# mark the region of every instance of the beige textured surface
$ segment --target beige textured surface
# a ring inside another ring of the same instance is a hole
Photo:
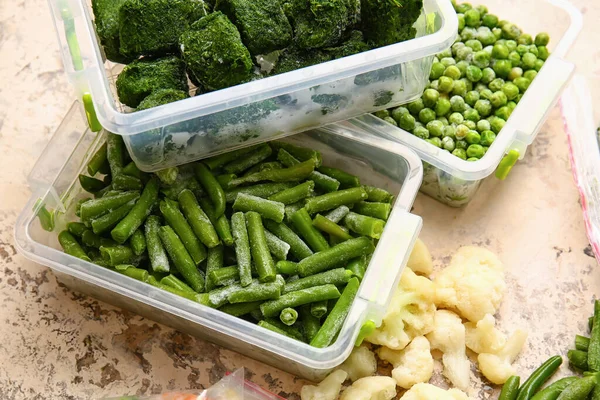
[[[73,95],[63,73],[54,31],[45,0],[0,1],[0,264],[0,399],[95,398],[126,393],[155,393],[170,389],[198,388],[212,384],[228,371],[245,365],[252,380],[290,399],[297,399],[302,382],[285,373],[73,292],[58,285],[51,271],[16,254],[12,236],[12,227],[21,207],[30,195],[24,179],[49,138],[72,103]],[[422,237],[430,247],[438,265],[442,265],[456,248],[465,244],[483,245],[498,253],[509,269],[508,293],[500,314],[501,326],[507,330],[525,326],[531,333],[527,348],[518,361],[519,372],[526,374],[550,354],[565,353],[575,334],[584,330],[593,294],[599,292],[600,278],[585,235],[577,193],[573,185],[559,110],[555,108],[523,162],[519,164],[506,182],[488,180],[483,186],[477,199],[464,210],[452,210],[424,196],[417,197],[414,212],[424,217],[425,226]],[[600,4],[593,0],[576,0],[576,4],[584,13],[587,26],[572,55],[583,73],[600,75],[600,49],[593,37],[600,38]],[[471,393],[478,398],[490,398],[490,387],[479,385],[481,392]]]

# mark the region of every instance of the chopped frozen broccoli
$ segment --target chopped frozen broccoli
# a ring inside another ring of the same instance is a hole
[[[332,55],[327,52],[317,49],[309,51],[305,51],[295,48],[287,48],[280,56],[276,64],[271,73],[273,75],[281,74],[332,60]]]
[[[154,92],[145,98],[139,105],[136,110],[139,111],[148,109],[184,99],[189,97],[188,93],[180,90],[172,89],[161,89]]]
[[[374,93],[374,106],[376,107],[380,107],[390,103],[393,99],[394,93],[388,90],[381,90]]]
[[[313,95],[311,98],[312,101],[320,105],[321,105],[321,111],[323,115],[334,113],[347,105],[348,101],[347,97],[336,94],[320,94],[318,95]]]
[[[287,47],[292,39],[292,28],[278,1],[268,0],[218,0],[215,6],[216,10],[223,11],[238,28],[244,43],[253,55],[267,54],[273,51]]]
[[[235,25],[222,12],[215,12],[191,24],[190,28],[183,33],[180,39],[181,52],[191,74],[206,90],[216,90],[225,88],[249,81],[252,77],[253,66],[251,56],[248,50],[242,42],[241,37]]]
[[[130,56],[137,56],[144,55],[149,56],[160,55],[177,52],[179,37],[192,23],[207,14],[207,8],[203,0],[125,0],[119,10],[119,26],[120,50],[123,55]]]
[[[393,80],[400,80],[402,75],[401,65],[399,64],[388,67],[379,69],[374,71],[361,74],[356,76],[354,82],[356,86],[362,86],[369,85],[376,82],[383,82]]]
[[[280,108],[273,99],[269,99],[263,101],[246,105],[223,111],[203,117],[200,124],[201,126],[200,130],[212,133],[215,133],[224,128],[231,125],[242,124],[257,124],[261,119],[265,118],[278,109]]]
[[[336,59],[356,54],[370,50],[371,48],[364,40],[362,32],[358,31],[353,31],[350,36],[349,39],[337,47],[330,48],[324,49],[333,57],[331,58]]]
[[[417,31],[412,27],[420,15],[423,5],[423,0],[361,0],[361,12],[362,30],[368,42],[377,47],[389,45],[411,39],[415,37]]]
[[[133,62],[125,67],[117,79],[116,83],[119,100],[123,103],[134,108],[138,106],[142,100],[155,91],[161,89],[175,89],[186,92],[189,90],[187,80],[185,65],[182,60],[174,56],[154,60],[140,59]]]
[[[293,0],[288,6],[284,6],[287,16],[292,15],[295,35],[295,43],[300,48],[307,49],[311,49],[335,46],[341,41],[346,30],[350,28],[358,19],[356,13],[360,10],[360,6],[355,3],[359,0]]]
[[[125,0],[92,0],[92,7],[95,19],[96,31],[104,50],[106,56],[108,60],[119,63],[127,63],[131,59],[120,54],[119,27],[118,21],[119,15],[119,9]]]

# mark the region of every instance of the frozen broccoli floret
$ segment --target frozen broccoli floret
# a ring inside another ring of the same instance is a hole
[[[294,40],[297,46],[304,49],[311,49],[335,46],[341,41],[346,30],[350,28],[358,19],[357,13],[361,7],[355,3],[359,0],[294,0],[285,7],[286,15],[291,16],[293,21],[295,36]]]
[[[184,32],[180,39],[181,52],[189,70],[195,79],[207,90],[216,90],[225,88],[249,81],[252,77],[253,66],[251,56],[248,50],[242,42],[241,37],[235,25],[222,12],[215,12],[193,23],[190,28]]]
[[[207,9],[203,0],[125,0],[119,11],[119,26],[120,50],[123,55],[130,56],[146,55],[147,56],[160,55],[177,52],[179,37],[192,23],[207,14]]]
[[[423,7],[423,0],[361,0],[361,15],[363,30],[366,40],[377,47],[389,45],[411,39],[415,37],[417,31],[412,27],[420,15]]]
[[[310,99],[314,102],[321,105],[321,111],[323,115],[334,113],[347,105],[348,101],[347,97],[336,94],[321,94],[317,95],[313,95]]]
[[[108,60],[119,63],[127,63],[131,59],[120,54],[119,27],[118,21],[119,15],[119,9],[125,0],[92,0],[92,7],[95,19],[96,32],[104,49],[105,54]]]
[[[216,9],[226,14],[229,18],[239,29],[243,42],[253,55],[267,54],[273,51],[287,47],[292,39],[292,28],[278,1],[268,0],[218,0],[216,4]]]
[[[172,89],[161,89],[154,92],[145,98],[139,105],[136,110],[139,111],[144,110],[163,105],[188,98],[188,93],[180,90]]]
[[[370,50],[371,48],[364,40],[362,32],[358,31],[353,31],[350,36],[349,39],[337,47],[330,48],[324,49],[333,57],[331,58],[336,59],[356,54]]]
[[[271,73],[273,75],[281,74],[332,60],[332,55],[327,52],[318,49],[309,51],[305,51],[295,48],[287,48],[280,56],[276,64]]]
[[[161,89],[175,89],[186,92],[189,90],[187,80],[185,65],[179,58],[173,56],[153,60],[141,59],[135,61],[125,67],[117,79],[116,83],[119,99],[122,103],[134,108],[137,107],[142,100],[155,91]]]
[[[388,90],[381,90],[374,93],[374,106],[376,107],[380,107],[390,103],[393,99],[394,93]]]

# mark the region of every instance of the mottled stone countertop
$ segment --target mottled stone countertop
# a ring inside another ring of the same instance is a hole
[[[46,2],[42,0],[2,0],[0,7],[0,399],[19,399],[98,398],[109,395],[158,393],[165,390],[202,388],[215,383],[228,371],[244,366],[253,381],[287,398],[296,399],[303,381],[281,371],[69,290],[59,284],[50,269],[27,260],[15,252],[13,228],[18,212],[31,195],[25,178],[47,142],[74,100],[74,94],[64,75],[54,31]],[[531,332],[526,349],[516,363],[520,372],[527,373],[549,355],[566,352],[575,334],[584,331],[591,308],[592,296],[600,294],[600,275],[585,234],[578,194],[572,179],[560,111],[555,108],[525,157],[504,182],[488,179],[473,202],[463,209],[450,209],[423,195],[418,195],[413,211],[424,218],[422,237],[430,247],[438,266],[443,265],[458,246],[473,244],[486,246],[500,255],[508,269],[508,293],[501,308],[500,317],[502,329],[526,328]],[[600,76],[600,3],[594,0],[574,0],[588,24],[570,57],[584,74]],[[480,398],[490,398],[491,388],[479,384],[471,394]]]

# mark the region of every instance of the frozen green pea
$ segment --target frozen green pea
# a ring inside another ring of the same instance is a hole
[[[454,81],[451,77],[443,76],[439,78],[438,83],[438,88],[439,92],[444,93],[449,93],[453,90]]]
[[[398,122],[399,127],[403,129],[408,131],[412,131],[415,127],[415,119],[412,115],[408,114],[403,114],[400,118],[397,122]]]
[[[495,15],[487,13],[482,18],[482,25],[489,27],[491,29],[496,27],[498,23],[499,18]]]
[[[441,122],[444,126],[444,127],[449,125],[449,121],[448,120],[445,116],[439,116],[435,119]],[[439,104],[439,101],[438,102]],[[436,106],[437,108],[437,105]]]
[[[484,119],[483,119],[477,122],[477,131],[481,133],[480,134],[483,132],[491,129],[491,125],[490,122]]]
[[[437,90],[433,89],[426,89],[424,92],[422,97],[425,107],[432,108],[434,107],[436,103],[439,98],[439,93]]]
[[[456,148],[454,139],[448,136],[447,136],[443,138],[442,139],[442,147],[446,150],[451,152]]]
[[[495,116],[500,118],[506,121],[509,117],[512,111],[506,106],[500,108],[495,111]]]
[[[445,69],[445,66],[440,62],[435,62],[432,64],[432,68],[430,74],[430,80],[432,80],[437,79],[442,76]]]
[[[437,91],[439,87],[439,80],[435,80],[430,82],[428,87],[425,89],[433,89]]]
[[[465,19],[464,14],[457,14],[458,24],[459,31],[460,31],[464,28],[466,24],[465,23]]]
[[[483,118],[489,116],[492,112],[493,107],[490,101],[486,99],[481,99],[476,102],[474,109],[478,112],[479,116]]]
[[[505,92],[501,90],[495,92],[492,96],[490,100],[491,103],[494,108],[499,108],[505,106],[508,101],[508,98]]]
[[[523,77],[527,79],[531,82],[537,75],[537,71],[533,70],[528,70],[530,71],[525,71]]]
[[[451,109],[451,105],[450,101],[446,98],[440,98],[436,104],[435,108],[435,112],[438,117],[442,117],[447,114]]]
[[[442,136],[444,127],[442,123],[440,121],[434,120],[427,123],[426,127],[430,133],[430,137],[438,137]]]
[[[428,129],[422,126],[421,126],[414,128],[413,134],[417,137],[421,138],[422,139],[428,139],[430,134]]]
[[[476,122],[475,122],[471,120],[465,120],[463,123],[463,125],[467,126],[469,130],[475,130],[476,128]]]
[[[455,125],[461,124],[464,120],[464,119],[463,115],[459,112],[453,112],[449,117],[449,122],[452,124],[457,124]]]
[[[442,142],[440,138],[438,137],[434,137],[432,138],[426,139],[426,143],[427,142],[439,148],[443,147],[442,146]]]
[[[455,135],[458,140],[461,140],[465,138],[469,131],[469,129],[466,125],[462,124],[461,124],[457,126],[455,131]]]
[[[540,71],[544,64],[544,61],[540,59],[536,59],[535,65],[534,68],[536,71]]]
[[[496,77],[495,71],[491,68],[487,67],[482,70],[482,75],[481,82],[486,85],[493,81]]]
[[[469,9],[471,10],[467,10],[464,14],[465,18],[465,23],[466,25],[471,27],[475,27],[479,25],[481,16],[478,10],[476,9]]]
[[[501,131],[505,124],[506,123],[504,119],[497,117],[490,121],[492,131],[497,134]]]
[[[516,49],[516,51],[521,57],[525,55],[529,50],[528,46],[523,44],[519,44]]]
[[[483,148],[481,145],[477,144],[472,144],[467,148],[466,153],[467,157],[471,158],[472,157],[476,158],[480,158],[484,156]]]
[[[475,39],[477,35],[477,29],[475,28],[466,26],[462,31],[460,34],[461,39],[465,42],[471,39]]]
[[[461,72],[459,68],[455,65],[451,65],[444,70],[443,76],[449,77],[450,78],[454,80],[457,80],[461,78]]]
[[[468,144],[465,140],[456,140],[455,143],[456,149],[461,149],[466,151],[469,145]]]
[[[469,47],[475,52],[479,51],[483,49],[483,45],[482,44],[479,40],[475,39],[472,39],[465,42],[465,46]]]
[[[511,23],[507,23],[502,26],[503,36],[505,39],[509,39],[516,40],[521,34],[521,30],[515,25]]]
[[[435,111],[429,108],[425,108],[419,112],[419,120],[422,124],[426,124],[434,120],[436,116]]]
[[[493,58],[498,60],[503,59],[507,59],[509,54],[509,50],[508,50],[507,46],[498,43],[494,45],[492,52],[492,56]]]
[[[508,100],[512,100],[516,98],[516,97],[519,93],[519,89],[515,84],[511,82],[508,82],[504,84],[502,88],[502,92],[504,92]]]
[[[463,149],[457,148],[451,152],[455,156],[464,160],[466,160],[466,151]]]
[[[464,82],[466,91],[465,94],[466,96],[466,92],[473,90],[473,82],[472,82],[468,79],[465,77],[460,79],[461,82]]]
[[[499,39],[502,37],[502,32],[501,28],[495,27],[496,28],[492,28],[492,32],[497,41]]]
[[[544,60],[545,62],[549,56],[549,52],[546,46],[539,46],[537,47],[538,51],[538,59]]]
[[[478,67],[474,65],[472,65],[467,68],[466,75],[467,79],[472,82],[477,82],[481,80],[482,78],[482,70]]]
[[[485,89],[480,92],[480,99],[485,100],[490,100],[493,95],[493,93],[492,91],[488,89]]]
[[[504,79],[508,77],[508,73],[509,74],[512,67],[512,63],[508,60],[500,59],[502,60],[497,60],[494,64],[493,68],[497,76],[498,76]]]
[[[525,53],[522,57],[522,62],[523,68],[527,70],[534,69],[537,58],[534,54],[530,53]]]
[[[469,144],[477,144],[479,143],[481,139],[480,135],[477,131],[473,130],[470,130],[467,134],[465,138],[465,141]]]
[[[489,85],[489,89],[494,92],[501,91],[502,87],[503,86],[505,82],[504,79],[500,78],[495,78]]]
[[[465,102],[464,98],[458,95],[456,95],[452,97],[451,96],[450,100],[452,111],[459,113],[463,112],[466,108],[465,107]]]
[[[394,126],[398,127],[398,123],[391,117],[386,117],[382,119],[384,120],[384,121]]]
[[[420,98],[416,100],[415,100],[407,105],[407,107],[411,114],[416,115],[424,108],[423,100]]]
[[[487,46],[492,45],[496,42],[498,38],[497,37],[493,30],[491,30],[487,27],[480,27],[477,32],[477,36],[476,34],[477,39],[481,42],[483,46]]]
[[[438,56],[438,59],[442,59],[448,57],[452,57],[452,52],[450,48],[449,48],[445,50],[444,50],[436,55],[437,58]]]
[[[387,110],[381,110],[374,113],[375,116],[381,119],[384,119],[390,117],[390,112]],[[224,187],[222,183],[221,185]]]
[[[534,42],[536,46],[547,46],[549,42],[550,39],[548,34],[544,32],[540,32],[542,33],[537,34]]]
[[[533,45],[529,45],[528,48],[528,52],[535,55],[537,58],[538,56],[538,50],[537,46]]]
[[[452,92],[453,95],[463,97],[465,96],[468,90],[467,87],[466,82],[462,80],[458,80],[454,82],[454,84]]]
[[[465,47],[460,48],[457,52],[456,58],[459,60],[468,60],[472,57],[473,53],[473,49],[470,48],[465,46]]]
[[[530,34],[521,34],[517,39],[517,43],[520,44],[529,45],[533,44],[533,40]]]
[[[511,101],[507,103],[507,106],[511,111],[515,109],[517,104],[515,103],[517,102]]]
[[[508,50],[510,56],[510,53],[516,50],[517,46],[517,42],[513,40],[506,40],[505,43],[504,43]]]
[[[478,111],[474,109],[467,109],[463,114],[464,118],[467,120],[473,121],[475,124],[480,118]]]
[[[486,130],[481,133],[481,137],[480,144],[483,146],[491,146],[495,139],[496,139],[496,135],[493,131],[489,130]]]
[[[510,61],[512,66],[520,66],[521,64],[521,56],[515,51],[514,51],[509,54],[508,61]]]
[[[459,41],[455,43],[451,46],[451,49],[453,56],[456,56],[457,53],[460,48],[465,47],[465,44],[462,42]]]
[[[468,62],[464,61],[460,61],[454,66],[459,69],[460,74],[457,79],[465,75],[466,71],[466,68],[470,65]],[[452,70],[455,73],[456,70],[452,69]]]
[[[455,4],[455,9],[457,13],[463,13],[463,14],[467,11],[473,8],[471,4],[467,2],[462,2],[464,3]]]
[[[446,137],[450,137],[453,139],[455,139],[455,133],[456,129],[454,126],[450,125],[446,126],[444,128],[443,136]]]
[[[452,66],[456,64],[456,60],[454,58],[450,57],[447,57],[440,60],[440,63],[446,67]]]
[[[511,70],[511,71],[508,76],[508,80],[513,81],[523,75],[523,70],[519,67],[513,67]]]
[[[518,88],[521,93],[524,93],[528,88],[531,83],[530,80],[524,77],[519,77],[513,81],[514,85]]]
[[[478,82],[480,83],[477,83],[474,89],[475,90],[477,91],[479,95],[484,90],[488,89],[487,85],[482,83],[483,82]]]
[[[474,106],[474,104],[478,101],[480,97],[479,92],[475,91],[470,91],[466,94],[465,99],[466,103],[470,105],[470,106]]]
[[[407,108],[403,107],[400,107],[393,109],[391,113],[391,118],[392,118],[397,122],[395,123],[399,124],[403,115],[410,114]]]

